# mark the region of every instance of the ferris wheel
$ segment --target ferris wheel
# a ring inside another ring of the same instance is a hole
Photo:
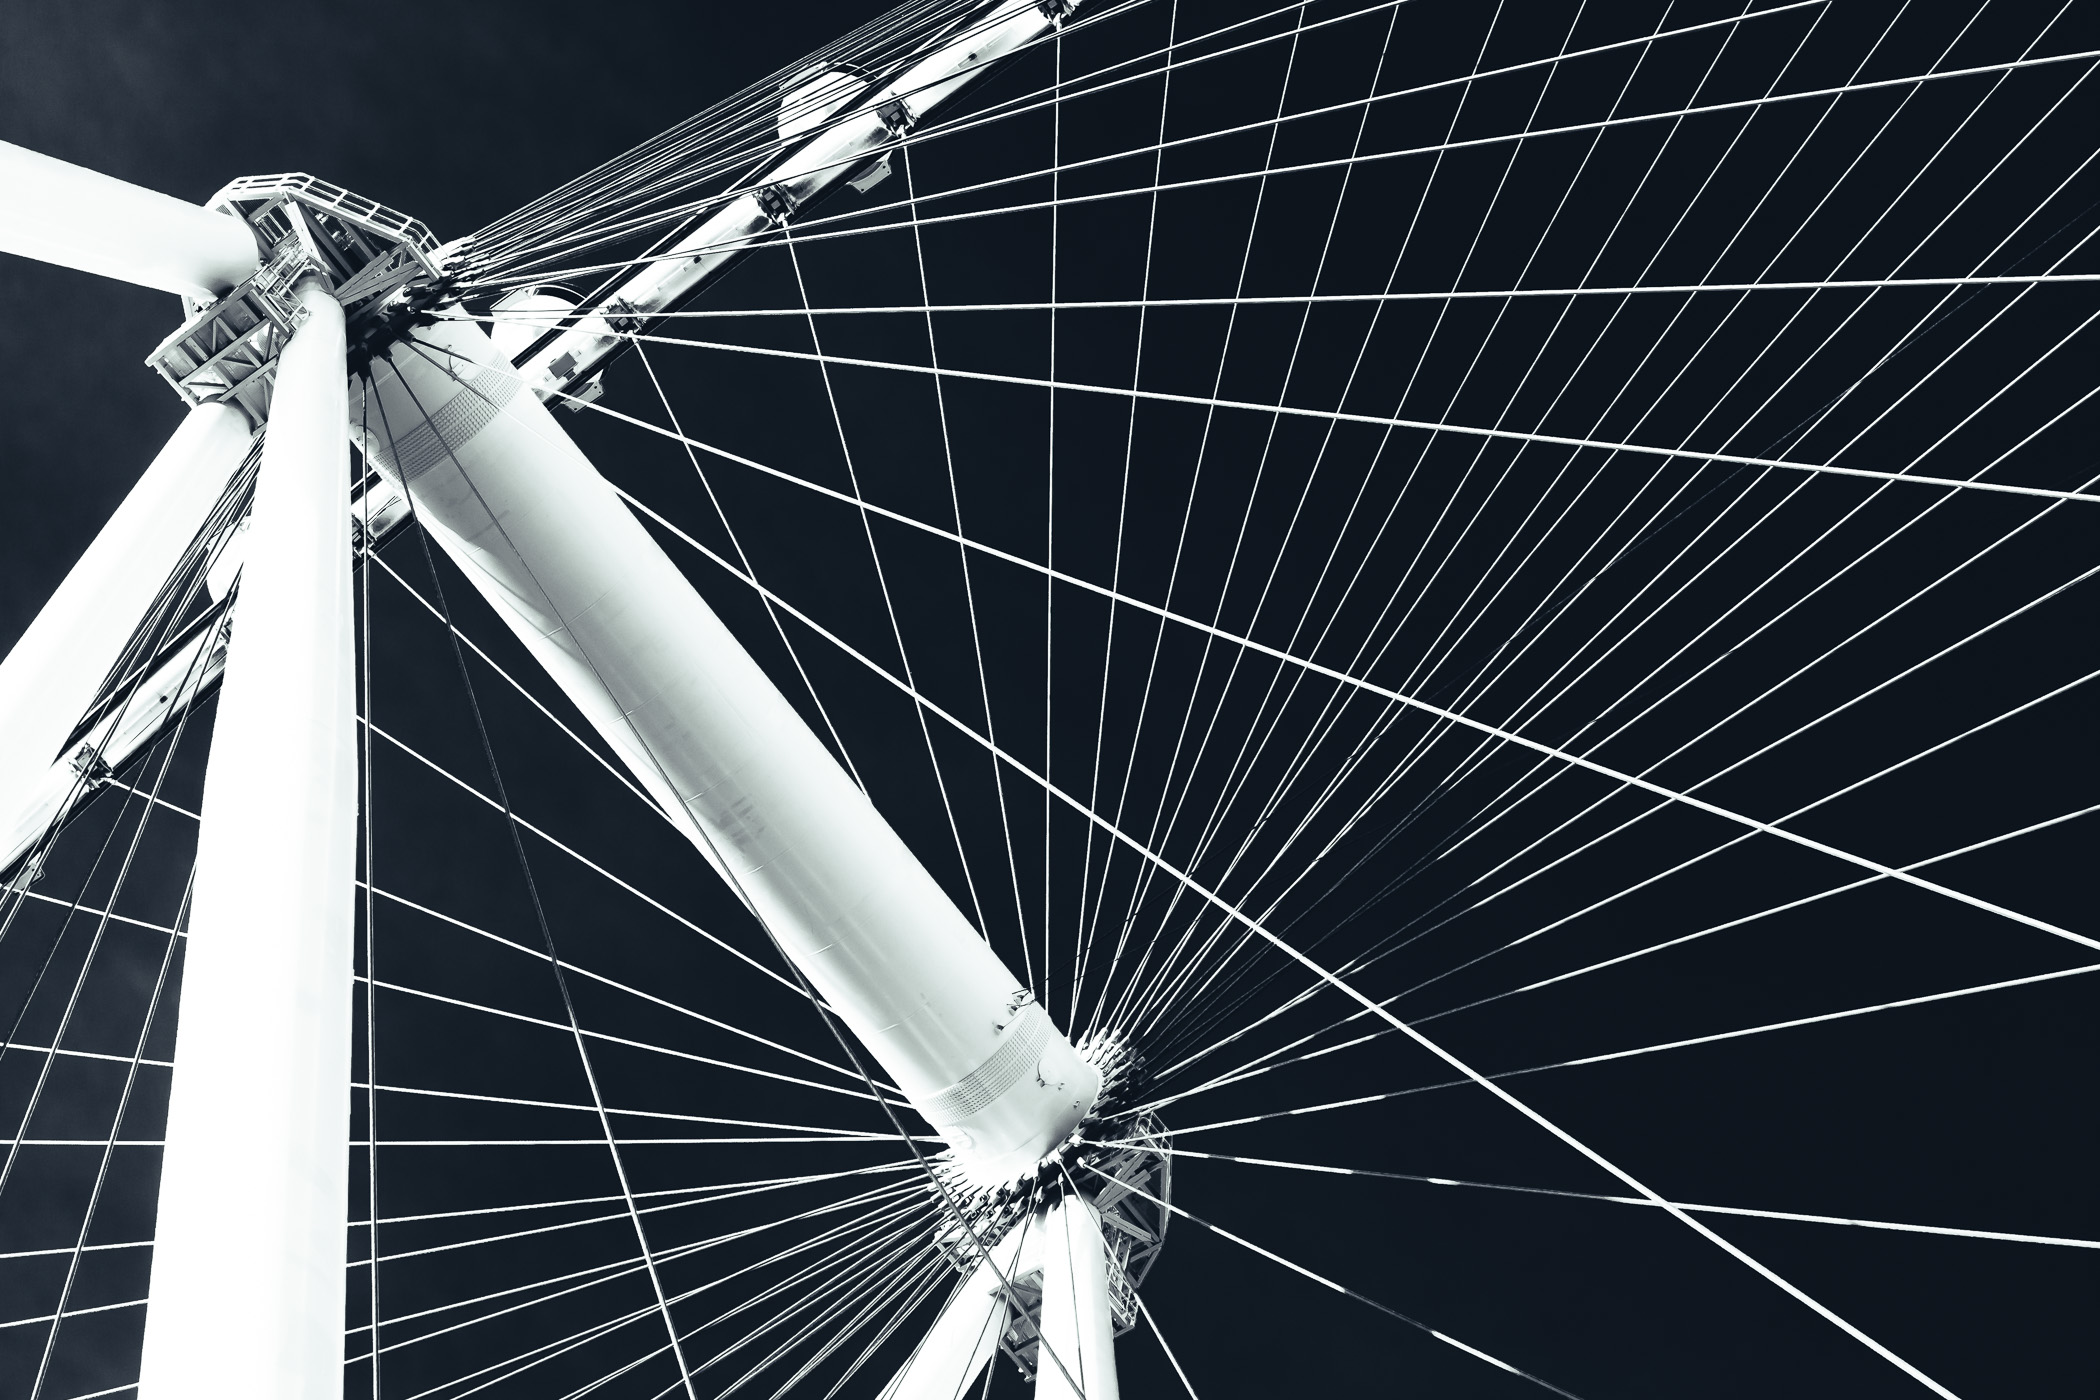
[[[0,1397],[881,1397],[1355,1394],[2045,1394],[2077,1371],[2094,1292],[2090,847],[2099,264],[2093,49],[2072,6],[1918,7],[913,0],[464,238],[308,173],[237,177],[201,205],[0,143],[0,249],[181,296],[179,324],[143,356],[187,416],[0,665]]]

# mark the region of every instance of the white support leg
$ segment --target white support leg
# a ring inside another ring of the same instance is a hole
[[[994,1354],[1008,1315],[1007,1293],[998,1276],[1002,1271],[1009,1283],[1026,1270],[1024,1244],[1033,1246],[1032,1231],[1016,1230],[991,1251],[999,1269],[982,1261],[948,1298],[926,1337],[879,1395],[878,1400],[966,1400],[977,1377]]]
[[[239,408],[210,403],[193,409],[1,663],[0,667],[0,820],[0,833],[12,833],[34,800],[67,739],[246,452],[252,433]]]
[[[1092,1107],[1101,1083],[779,692],[477,328],[441,322],[374,362],[375,400],[354,413],[375,464],[408,487],[421,520],[638,778],[763,919],[797,965],[981,1182],[1012,1181],[1064,1139]]]
[[[1069,1193],[1043,1216],[1041,1334],[1046,1353],[1037,1360],[1036,1394],[1039,1400],[1118,1400],[1119,1395],[1113,1347],[1113,1322],[1110,1307],[1107,1255],[1098,1217],[1090,1201]]]
[[[282,353],[208,769],[164,1155],[140,1391],[145,1400],[336,1400],[342,1393],[356,788],[345,349],[342,311],[317,281],[295,292],[307,318]]]
[[[14,831],[64,744],[153,601],[248,450],[248,419],[224,402],[194,408],[76,564],[0,666],[0,804],[0,831]]]
[[[0,142],[0,250],[210,302],[254,273],[259,265],[255,238],[242,220],[5,142]]]

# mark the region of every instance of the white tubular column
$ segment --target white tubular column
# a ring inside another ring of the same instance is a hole
[[[1039,1400],[1118,1400],[1119,1393],[1113,1348],[1114,1335],[1109,1296],[1108,1262],[1097,1213],[1089,1200],[1076,1194],[1067,1194],[1042,1217],[1042,1291],[1040,1333],[1050,1355],[1038,1355],[1035,1393]]]
[[[1008,1315],[1006,1288],[999,1277],[1002,1271],[1008,1283],[1024,1272],[1023,1243],[1033,1245],[1032,1230],[1017,1230],[990,1251],[999,1268],[984,1260],[952,1293],[920,1345],[880,1393],[877,1400],[968,1400],[972,1384],[992,1357]]]
[[[0,250],[210,302],[253,274],[259,265],[255,238],[242,220],[5,142],[0,142]]]
[[[0,771],[0,831],[11,831],[25,814],[64,744],[244,456],[252,433],[239,408],[208,403],[193,409],[0,665]]]
[[[1099,1094],[1099,1073],[1086,1065],[720,621],[478,329],[450,321],[418,332],[371,367],[379,392],[351,421],[366,424],[371,461],[406,480],[420,518],[634,773],[757,912],[797,965],[981,1182],[1012,1181],[1076,1128]]]
[[[163,1165],[140,1391],[148,1400],[341,1400],[357,783],[343,312],[316,279],[294,292],[306,318],[282,352],[207,775]]]

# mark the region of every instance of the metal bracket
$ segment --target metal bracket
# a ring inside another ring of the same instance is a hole
[[[993,1022],[995,1031],[1003,1032],[1026,1006],[1034,1003],[1036,999],[1032,989],[1022,988],[1011,994],[1007,1000],[1005,1007],[1005,1019]]]
[[[881,184],[891,173],[891,152],[886,150],[878,157],[865,165],[847,180],[847,184],[856,191],[863,194]]]
[[[87,789],[97,789],[107,784],[113,778],[113,770],[92,745],[84,743],[68,760],[70,768],[81,778]]]
[[[760,188],[753,196],[761,211],[777,225],[784,226],[799,206],[800,200],[781,185],[773,185]]]
[[[912,130],[917,120],[906,101],[900,96],[884,101],[875,108],[875,115],[892,137],[901,138]]]
[[[580,413],[585,407],[601,398],[606,390],[602,373],[567,389],[562,397],[556,401],[557,406],[571,413]]]

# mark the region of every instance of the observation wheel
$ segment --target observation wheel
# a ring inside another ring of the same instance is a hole
[[[2095,45],[2075,6],[1333,4],[911,0],[470,234],[307,172],[240,176],[198,203],[0,143],[0,249],[49,264],[56,298],[91,273],[181,297],[173,328],[137,349],[182,420],[0,665],[0,1397],[878,1397],[1358,1394],[2032,1396],[2088,1379],[2095,1260],[2091,897],[2096,419]]]

